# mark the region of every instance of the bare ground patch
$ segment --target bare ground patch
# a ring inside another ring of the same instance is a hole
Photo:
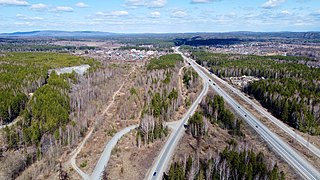
[[[95,131],[91,137],[85,145],[82,150],[78,155],[76,161],[78,167],[88,174],[91,174],[103,151],[105,146],[116,132],[130,125],[136,124],[139,122],[134,119],[130,121],[122,121],[119,116],[120,110],[118,107],[120,107],[123,105],[123,101],[127,98],[126,94],[131,86],[130,79],[129,79],[120,92],[116,97],[114,104],[110,107],[109,111],[105,115],[99,126],[95,128]],[[135,110],[138,111],[140,110]]]
[[[152,166],[153,162],[157,157],[166,141],[167,137],[144,146],[138,148],[136,144],[136,131],[133,131],[126,135],[119,141],[117,145],[114,149],[111,157],[107,166],[106,171],[107,178],[111,180],[122,179],[130,179],[135,180],[135,179],[139,180],[143,179],[147,173],[149,168]]]

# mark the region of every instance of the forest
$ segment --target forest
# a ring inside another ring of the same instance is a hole
[[[163,69],[170,68],[174,68],[177,63],[183,61],[183,58],[178,54],[168,54],[170,55],[165,55],[158,58],[151,59],[150,62],[147,67],[148,70]]]
[[[255,153],[253,149],[244,149],[235,145],[230,145],[227,147],[221,152],[217,156],[213,157],[203,160],[199,160],[196,155],[190,155],[185,162],[176,162],[172,163],[167,174],[164,175],[164,179],[171,180],[176,180],[193,179],[197,180],[212,179],[216,180],[223,179],[235,179],[235,180],[246,179],[250,180],[255,179],[285,180],[285,174],[281,171],[280,173],[277,163],[271,167],[267,167],[267,160],[262,152]]]
[[[199,75],[192,69],[184,69],[183,83],[185,84],[188,89],[192,86],[192,84],[196,83],[196,82],[198,79]]]
[[[213,73],[222,78],[233,77],[239,77],[244,75],[249,76],[254,76],[263,79],[249,84],[243,88],[243,91],[259,100],[263,106],[270,110],[275,116],[292,127],[312,135],[320,135],[320,69],[309,67],[306,65],[310,60],[304,57],[265,56],[226,54],[221,54],[205,52],[193,52],[192,56],[199,64],[208,68]]]
[[[172,118],[173,114],[178,108],[182,103],[177,90],[177,73],[182,66],[183,60],[181,56],[177,54],[171,54],[162,56],[158,58],[152,58],[147,66],[147,78],[145,83],[147,87],[145,97],[145,104],[141,116],[142,117],[140,123],[137,133],[137,143],[140,148],[141,143],[146,144],[152,143],[155,139],[160,139],[168,135],[169,131],[168,128],[163,125],[164,122],[168,121]]]
[[[226,108],[225,107],[224,99],[221,96],[217,95],[210,94],[206,95],[208,96],[201,102],[200,106],[203,111],[204,116],[209,119],[209,120],[212,124],[214,123],[218,124],[220,128],[228,130],[229,134],[241,137],[245,136],[243,135],[245,134],[241,131],[242,121],[236,118],[230,110]]]
[[[6,124],[12,122],[20,113],[24,109],[30,95],[30,93],[34,93],[37,89],[47,83],[48,77],[48,70],[55,68],[79,65],[84,64],[90,64],[94,69],[98,64],[92,59],[86,59],[73,56],[67,54],[47,53],[34,53],[25,52],[21,53],[5,53],[1,54],[0,59],[0,124]]]
[[[61,52],[66,51],[85,50],[92,50],[96,49],[95,47],[87,46],[82,46],[78,47],[74,46],[67,46],[49,45],[33,45],[27,44],[23,45],[19,44],[0,44],[0,51],[5,52]]]
[[[87,132],[88,127],[92,126],[92,119],[97,123],[101,123],[104,119],[99,117],[102,108],[106,106],[106,102],[110,101],[114,93],[121,85],[125,78],[124,74],[128,73],[127,65],[116,65],[109,62],[102,62],[90,59],[63,54],[47,53],[25,53],[25,60],[20,53],[16,53],[21,55],[20,64],[29,63],[30,58],[35,57],[34,64],[30,64],[30,70],[34,65],[45,69],[51,69],[71,65],[90,64],[91,68],[82,76],[75,73],[57,75],[53,71],[49,76],[47,70],[45,70],[44,83],[33,92],[28,93],[25,108],[21,110],[15,124],[1,131],[0,138],[1,145],[0,150],[3,154],[0,165],[1,170],[1,174],[4,179],[16,179],[19,175],[23,179],[35,179],[44,174],[48,174],[51,170],[56,172],[56,168],[62,154],[75,147]],[[48,59],[52,59],[51,63]],[[39,59],[41,56],[43,60]]]
[[[223,39],[219,38],[212,38],[206,39],[200,36],[195,36],[195,37],[184,39],[185,38],[180,39],[178,38],[174,40],[174,44],[177,46],[185,45],[190,46],[210,46],[227,45],[238,44],[242,42],[247,42],[251,40],[243,40],[236,38],[227,38]]]
[[[54,134],[57,140],[59,137],[59,127],[63,127],[65,125],[69,122],[70,104],[69,94],[70,86],[68,82],[70,79],[66,76],[59,76],[53,71],[48,79],[48,83],[37,89],[30,100],[27,104],[27,108],[21,113],[23,120],[20,127],[18,125],[16,129],[12,129],[7,127],[5,129],[6,140],[8,144],[9,148],[18,148],[20,138],[23,138],[23,144],[27,145],[31,145],[33,144],[39,146],[42,138],[45,134]]]
[[[193,135],[193,137],[197,138],[202,136],[207,135],[209,123],[213,124],[211,125],[217,124],[220,128],[228,130],[228,133],[231,135],[236,136],[241,138],[244,137],[244,133],[241,130],[242,125],[242,121],[236,118],[230,110],[225,107],[224,101],[222,97],[218,95],[214,95],[211,93],[209,93],[204,100],[201,101],[200,106],[200,110],[196,111],[194,115],[189,118],[187,128],[187,132]]]

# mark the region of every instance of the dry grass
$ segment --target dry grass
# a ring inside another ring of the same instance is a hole
[[[123,137],[118,143],[116,147],[113,151],[113,153],[109,161],[108,165],[106,169],[108,179],[112,180],[121,179],[130,179],[134,180],[135,179],[140,180],[144,178],[147,173],[148,169],[151,167],[153,162],[160,152],[167,138],[164,138],[148,145],[143,146],[140,148],[137,147],[136,142],[136,131],[133,131]]]

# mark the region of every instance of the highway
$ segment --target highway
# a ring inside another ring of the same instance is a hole
[[[263,108],[255,103],[242,92],[239,90],[235,88],[220,78],[213,74],[212,73],[212,77],[223,84],[228,88],[239,96],[248,103],[253,106],[253,108],[257,110],[258,112],[262,114],[266,117],[277,126],[293,138],[302,145],[309,150],[318,157],[320,158],[320,150],[315,146],[305,139],[300,135],[296,133],[293,129],[289,127],[284,123],[272,115],[267,111]],[[202,68],[206,71],[210,74],[210,73],[206,68]]]
[[[271,147],[278,154],[300,174],[306,179],[315,180],[320,180],[320,175],[319,171],[312,166],[309,162],[298,154],[294,149],[281,139],[281,138],[271,131],[254,116],[243,107],[236,101],[232,98],[215,83],[211,81],[210,87],[216,91],[219,95],[223,97],[226,102],[253,128]],[[201,78],[207,82],[210,78],[200,69],[198,64],[193,60],[185,56],[180,52],[178,47],[174,48],[175,52],[181,54],[184,59],[189,62],[195,71],[199,74]]]
[[[185,130],[184,126],[187,122],[189,118],[196,110],[203,97],[205,96],[208,90],[208,85],[207,81],[204,81],[204,86],[202,91],[195,101],[188,110],[186,114],[184,116],[179,122],[178,128],[176,129],[173,128],[171,133],[166,143],[162,149],[159,155],[153,164],[152,168],[151,169],[148,173],[146,179],[150,180],[150,179],[154,180],[158,180],[162,179],[163,174],[168,166],[171,158],[174,152],[175,148],[178,144],[179,141],[183,135]]]

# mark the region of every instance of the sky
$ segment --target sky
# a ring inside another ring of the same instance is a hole
[[[196,32],[219,32],[242,31],[270,32],[279,31],[320,31],[320,0],[89,0],[0,0],[0,33],[24,31],[45,30],[88,31],[99,31],[121,33],[173,33]]]

